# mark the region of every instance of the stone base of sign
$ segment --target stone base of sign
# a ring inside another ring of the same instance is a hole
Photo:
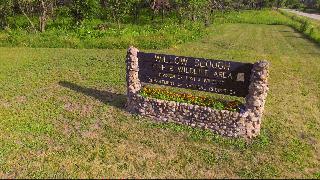
[[[252,138],[257,136],[260,132],[261,122],[268,90],[268,71],[269,65],[266,61],[262,61],[255,63],[252,70],[251,83],[249,87],[249,93],[246,98],[245,111],[240,113],[223,110],[217,110],[207,107],[189,104],[143,97],[138,94],[141,88],[141,84],[138,77],[139,68],[137,54],[138,50],[132,47],[128,49],[127,62],[127,102],[126,107],[128,111],[152,118],[158,121],[167,122],[176,122],[176,123],[189,125],[193,127],[198,127],[211,130],[218,134],[229,137],[235,137]]]

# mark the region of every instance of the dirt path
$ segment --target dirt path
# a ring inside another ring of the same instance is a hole
[[[295,10],[289,9],[283,9],[289,12],[294,13],[298,15],[308,17],[313,19],[318,20],[320,21],[320,15],[316,14],[306,13]]]

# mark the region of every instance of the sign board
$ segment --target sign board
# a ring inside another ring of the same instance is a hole
[[[197,58],[169,55],[138,52],[139,66],[139,78],[141,82],[190,89],[204,91],[221,94],[242,97],[247,96],[250,83],[251,72],[254,64],[228,61],[204,59],[205,58]]]

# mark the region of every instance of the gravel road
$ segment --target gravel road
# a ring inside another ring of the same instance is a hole
[[[296,10],[288,9],[283,9],[289,12],[295,13],[295,14],[311,18],[316,20],[320,20],[320,15],[318,14],[314,14],[301,12]]]

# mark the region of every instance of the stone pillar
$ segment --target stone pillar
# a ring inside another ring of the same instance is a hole
[[[251,82],[249,88],[249,93],[246,98],[246,110],[242,117],[244,118],[244,137],[247,138],[252,138],[257,136],[260,134],[260,130],[261,120],[264,110],[267,94],[269,89],[268,85],[269,69],[269,63],[265,61],[256,62],[253,66],[251,78]]]
[[[137,52],[138,54],[139,50],[133,47],[130,47],[128,50],[127,54],[126,63],[127,68],[126,69],[127,91],[127,102],[126,107],[129,112],[136,113],[136,106],[135,102],[137,93],[139,92],[141,88],[141,84],[138,76],[139,70]]]

